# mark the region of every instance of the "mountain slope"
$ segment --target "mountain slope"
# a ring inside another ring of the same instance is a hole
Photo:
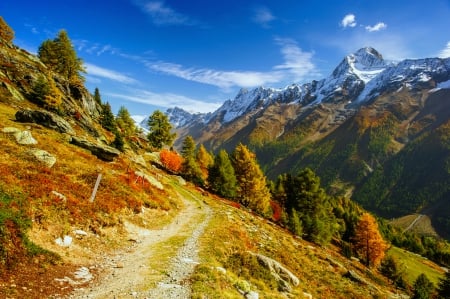
[[[343,59],[330,76],[322,80],[300,85],[294,84],[283,89],[259,88],[250,91],[242,89],[235,98],[226,102],[206,120],[188,122],[176,129],[180,134],[179,142],[185,135],[192,135],[198,143],[202,143],[211,150],[222,148],[232,151],[239,142],[247,143],[256,153],[259,161],[269,177],[275,179],[279,174],[287,172],[294,173],[305,167],[310,167],[315,170],[329,190],[341,194],[354,194],[353,199],[386,217],[398,216],[419,211],[440,211],[432,216],[433,222],[444,235],[449,235],[450,226],[441,224],[449,222],[450,214],[437,207],[444,201],[450,175],[445,167],[449,152],[445,150],[447,123],[450,119],[448,112],[450,72],[450,59],[431,58],[388,62],[374,48],[363,48]],[[432,179],[426,178],[429,172],[433,172]]]

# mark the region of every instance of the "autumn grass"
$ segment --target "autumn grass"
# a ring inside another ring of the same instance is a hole
[[[399,261],[400,266],[400,270],[403,270],[406,280],[408,284],[413,285],[418,276],[422,273],[426,275],[431,282],[436,286],[437,286],[439,280],[445,273],[443,269],[439,267],[435,264],[427,259],[418,255],[394,246],[387,252]]]

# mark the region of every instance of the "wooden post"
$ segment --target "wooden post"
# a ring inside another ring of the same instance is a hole
[[[97,178],[97,180],[93,191],[89,201],[92,203],[94,201],[97,191],[100,182],[102,177],[102,174],[100,173]]]

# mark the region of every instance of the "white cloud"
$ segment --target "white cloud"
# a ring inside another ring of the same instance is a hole
[[[275,18],[272,13],[268,8],[264,7],[259,7],[255,9],[254,14],[252,20],[256,23],[266,28],[268,28],[270,24],[270,22],[274,20]]]
[[[446,58],[450,57],[450,41],[449,41],[444,49],[439,52],[438,56],[441,58]]]
[[[128,76],[121,74],[118,72],[100,67],[92,64],[87,63],[83,63],[86,68],[87,73],[91,76],[104,78],[122,83],[129,84],[137,83],[138,82],[134,79]]]
[[[379,31],[383,29],[386,29],[387,27],[387,25],[383,22],[379,22],[373,26],[366,26],[365,29],[370,32],[374,32]]]
[[[145,4],[142,8],[151,18],[155,25],[193,25],[196,23],[190,18],[182,14],[177,12],[163,2],[161,1],[152,1]]]
[[[135,90],[126,94],[108,93],[107,96],[112,97],[123,99],[129,101],[148,105],[153,106],[157,106],[167,108],[179,107],[187,111],[193,111],[193,107],[196,112],[203,112],[201,113],[211,112],[217,110],[223,103],[212,103],[206,102],[199,100],[190,98],[182,95],[170,93],[156,93],[151,91],[145,90]]]
[[[309,75],[318,75],[316,68],[312,61],[313,53],[311,52],[303,52],[301,48],[297,44],[294,40],[290,39],[283,39],[279,38],[275,40],[282,47],[281,52],[284,58],[284,63],[280,65],[275,66],[274,69],[285,70],[293,74],[295,81],[299,81]]]
[[[147,65],[150,69],[191,81],[217,86],[224,89],[227,89],[233,86],[252,87],[266,84],[267,83],[274,83],[280,80],[281,76],[280,74],[246,71],[223,71],[211,69],[203,69],[185,68],[178,64],[163,62],[159,62],[157,63],[147,63]]]
[[[354,14],[347,14],[342,20],[340,24],[341,26],[345,28],[348,27],[355,27],[357,25],[356,18]]]
[[[271,70],[266,72],[246,71],[227,71],[203,68],[186,68],[179,64],[160,61],[161,62],[146,62],[147,67],[151,70],[178,77],[187,80],[215,86],[227,90],[234,86],[247,88],[276,83],[286,80],[291,81],[293,80],[298,81],[314,75],[318,75],[315,65],[312,62],[313,53],[307,52],[303,52],[293,40],[289,39],[278,39],[274,40],[281,46],[281,51],[284,61],[282,64],[274,66]]]
[[[118,53],[120,51],[115,48],[114,48],[110,45],[102,45],[98,43],[94,43],[90,42],[87,40],[74,40],[73,42],[75,46],[78,51],[82,51],[92,55],[96,55],[99,56],[105,53],[111,54],[113,55]]]

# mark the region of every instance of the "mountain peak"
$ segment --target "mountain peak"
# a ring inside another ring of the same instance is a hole
[[[352,61],[353,63],[357,63],[362,66],[366,68],[369,67],[369,68],[378,67],[384,67],[386,66],[386,62],[384,60],[382,56],[378,51],[371,47],[366,47],[359,49],[356,53],[348,55],[346,58],[349,62]]]
[[[347,55],[333,72],[332,77],[335,78],[343,78],[351,75],[355,76],[366,83],[376,76],[378,74],[384,70],[388,65],[385,61],[382,56],[378,51],[371,47],[364,47],[352,54]]]

